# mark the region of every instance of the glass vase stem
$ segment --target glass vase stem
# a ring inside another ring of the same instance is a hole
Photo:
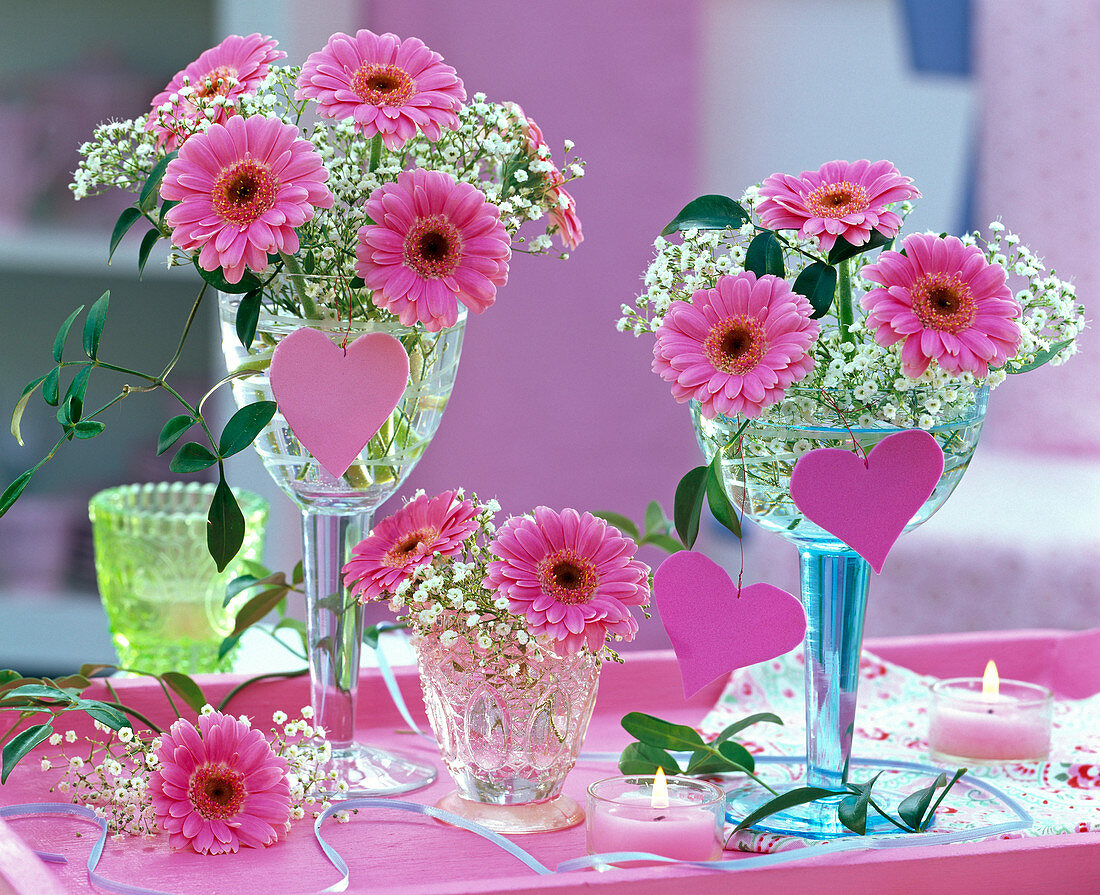
[[[802,542],[799,546],[802,600],[807,613],[805,642],[807,785],[841,790],[847,779],[854,727],[861,647],[870,571],[869,564],[852,551]]]
[[[310,646],[311,698],[315,713],[315,723],[324,728],[335,752],[349,748],[354,741],[356,698],[358,684],[363,624],[363,607],[356,598],[349,599],[344,587],[341,571],[351,550],[370,528],[371,514],[334,515],[303,511],[303,556],[307,614],[307,638]]]

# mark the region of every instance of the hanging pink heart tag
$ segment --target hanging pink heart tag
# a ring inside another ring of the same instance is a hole
[[[790,651],[802,641],[806,627],[806,616],[801,603],[791,594],[769,584],[758,583],[742,588],[740,592],[723,568],[704,555],[693,551],[680,551],[669,556],[655,572],[653,584],[654,602],[677,655],[685,698],[689,698],[716,678],[735,669],[771,659]]]
[[[887,437],[872,449],[865,462],[861,456],[843,449],[823,448],[810,451],[798,460],[791,476],[790,491],[792,499],[806,517],[841,540],[862,557],[879,573],[891,548],[914,515],[933,492],[943,473],[944,459],[940,446],[928,432],[912,428]]]
[[[306,327],[290,333],[275,347],[270,368],[270,383],[278,407],[297,438],[325,470],[336,477],[343,475],[400,402],[408,383],[409,361],[406,351],[397,339],[386,333],[371,333],[360,336],[344,348],[336,344],[323,332]]]

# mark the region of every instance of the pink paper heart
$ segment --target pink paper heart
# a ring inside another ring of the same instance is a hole
[[[681,551],[669,556],[655,572],[653,584],[654,601],[677,656],[685,698],[689,698],[712,680],[730,671],[776,657],[796,647],[803,639],[806,627],[805,612],[799,600],[787,592],[768,584],[759,583],[742,588],[739,595],[736,586],[724,569],[704,555],[693,551]]]
[[[409,374],[409,358],[402,344],[388,333],[371,333],[362,335],[343,348],[321,331],[306,327],[290,333],[275,347],[270,367],[270,384],[279,409],[297,438],[325,470],[335,477],[342,476],[397,406],[405,391]]]
[[[798,460],[791,476],[790,491],[792,499],[806,517],[841,540],[862,557],[879,573],[891,548],[910,520],[933,492],[943,473],[944,459],[941,448],[932,436],[923,430],[911,429],[887,437],[872,449],[865,463],[862,457],[844,449],[824,448],[810,451]]]

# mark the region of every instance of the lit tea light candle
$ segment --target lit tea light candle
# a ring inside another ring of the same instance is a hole
[[[991,659],[982,678],[957,678],[940,681],[932,686],[932,709],[929,731],[930,748],[933,759],[952,764],[996,764],[1047,759],[1050,748],[1052,701],[1051,691],[1039,685],[1011,680],[1000,680],[995,663]]]
[[[655,775],[608,778],[594,783],[587,790],[587,850],[589,854],[616,852],[645,852],[684,861],[708,861],[720,857],[722,853],[725,797],[723,789],[704,781],[678,776],[666,777],[660,768]]]

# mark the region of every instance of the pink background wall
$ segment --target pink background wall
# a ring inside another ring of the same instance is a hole
[[[457,69],[469,92],[481,90],[492,100],[515,100],[538,122],[554,150],[570,137],[588,163],[588,175],[574,186],[586,240],[567,261],[515,254],[508,283],[486,314],[470,318],[456,389],[438,434],[409,483],[432,492],[459,484],[499,499],[507,512],[522,512],[538,504],[611,509],[639,515],[650,498],[670,504],[676,482],[698,457],[686,411],[670,399],[665,385],[649,371],[651,342],[616,332],[620,303],[634,299],[657,232],[698,191],[700,54],[699,3],[656,0],[570,0],[537,6],[508,0],[482,0],[476,4],[427,0],[371,0],[366,6],[366,27],[419,37]]]

